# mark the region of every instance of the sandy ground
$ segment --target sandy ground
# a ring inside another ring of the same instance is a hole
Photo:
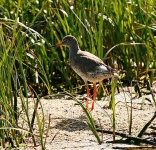
[[[48,132],[48,136],[46,139],[46,150],[58,150],[62,149],[67,150],[75,149],[73,150],[90,150],[115,149],[119,149],[122,147],[130,147],[134,145],[116,144],[112,144],[107,142],[113,140],[112,135],[105,133],[98,133],[103,143],[99,146],[95,137],[89,128],[87,124],[85,115],[80,106],[73,100],[67,96],[56,96],[51,99],[40,99],[44,111],[45,117],[45,129],[48,128],[48,122],[50,119],[50,124]],[[132,101],[133,105],[132,130],[132,135],[136,136],[147,122],[154,114],[155,110],[154,103],[152,99],[151,95],[145,95],[140,98],[135,97]],[[116,101],[116,132],[124,133],[128,134],[128,127],[129,123],[128,119],[130,111],[130,100],[133,95],[134,97],[133,91],[127,91],[125,88],[124,92],[117,93],[115,97]],[[105,130],[112,131],[112,125],[111,121],[112,115],[112,110],[108,108],[110,97],[107,97],[100,100],[96,100],[95,105],[95,109],[91,113],[98,127]],[[156,127],[156,118],[150,126],[146,132],[144,138],[149,138],[152,140],[156,140],[156,129],[153,128]],[[32,141],[28,139],[28,147],[24,149],[32,149]],[[30,100],[30,109],[34,107],[31,98]],[[85,95],[82,96],[78,95],[78,99],[84,99]],[[120,139],[122,137],[116,136],[116,139]],[[41,147],[39,146],[34,149],[41,149]],[[38,110],[41,111],[41,106],[39,106]],[[37,129],[37,124],[33,128]],[[79,100],[84,103],[84,100]],[[36,129],[36,133],[38,134],[38,132]],[[45,134],[47,131],[45,130]]]

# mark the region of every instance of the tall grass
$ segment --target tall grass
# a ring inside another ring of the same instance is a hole
[[[115,1],[110,3],[109,1],[93,1],[91,2],[87,1],[83,1],[81,4],[77,2],[78,3],[73,4],[65,2],[54,3],[52,10],[56,14],[55,17],[59,19],[57,21],[53,20],[54,26],[58,26],[58,21],[62,26],[61,30],[55,30],[57,33],[56,44],[59,35],[60,41],[64,35],[69,34],[76,36],[79,42],[82,49],[89,51],[93,53],[103,59],[108,65],[114,66],[114,61],[118,64],[116,69],[120,69],[126,71],[126,75],[125,79],[128,83],[135,79],[140,79],[144,74],[146,78],[150,75],[151,83],[154,78],[155,68],[155,55],[154,51],[155,45],[155,40],[154,36],[155,28],[155,2],[151,0],[151,4],[145,1],[132,1],[124,3],[120,1]],[[68,53],[64,54],[64,52],[62,52],[64,55],[65,60],[68,59]],[[114,47],[107,56],[107,58],[105,54],[113,47]],[[60,8],[59,6],[63,6]]]
[[[155,38],[156,22],[156,1],[152,0],[148,1],[136,0],[127,1],[123,2],[119,0],[112,1],[106,0],[98,0],[94,1],[85,0],[80,2],[74,0],[69,2],[62,0],[57,1],[56,0],[50,1],[20,0],[16,1],[0,1],[0,80],[1,78],[0,91],[0,146],[5,147],[6,140],[12,146],[18,146],[24,137],[23,132],[19,132],[20,127],[18,123],[20,116],[17,99],[22,104],[23,110],[26,115],[26,119],[24,120],[24,124],[28,124],[29,128],[27,132],[31,134],[35,145],[36,139],[34,135],[31,123],[31,119],[29,110],[28,93],[33,93],[39,100],[40,96],[53,93],[56,87],[58,91],[73,90],[73,88],[83,84],[82,80],[72,71],[68,64],[68,51],[64,48],[53,49],[49,47],[58,42],[67,34],[72,34],[78,39],[81,49],[89,51],[104,60],[105,63],[121,71],[122,79],[125,83],[130,83],[134,80],[149,80],[151,85],[155,78],[156,72],[156,42]],[[42,125],[41,119],[44,120],[44,113],[42,113],[43,118],[40,118],[34,105],[34,111],[36,111],[37,124],[40,132],[40,142],[44,150],[44,144],[43,135],[44,121]],[[22,135],[20,140],[18,137],[18,133]]]

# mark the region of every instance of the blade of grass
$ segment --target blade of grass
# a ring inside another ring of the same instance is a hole
[[[93,133],[93,134],[96,138],[98,143],[101,144],[102,142],[100,139],[100,138],[97,131],[96,132],[96,127],[94,121],[94,120],[90,112],[90,111],[87,110],[84,106],[77,98],[73,96],[69,93],[65,92],[68,93],[66,94],[73,98],[73,100],[79,104],[83,110],[85,114],[87,119],[87,123],[89,127]]]
[[[115,96],[115,92],[117,84],[117,82],[118,78],[116,77],[114,78],[112,78],[111,89],[111,93],[112,91],[111,95],[111,99],[110,106],[113,112],[112,122],[113,130],[113,142],[115,142],[115,138],[116,124],[116,111]]]

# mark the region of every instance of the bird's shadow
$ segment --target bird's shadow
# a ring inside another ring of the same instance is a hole
[[[89,130],[89,128],[86,121],[86,124],[85,121],[77,119],[63,119],[54,126],[51,128],[54,128],[67,131],[70,132],[78,131],[85,130]]]

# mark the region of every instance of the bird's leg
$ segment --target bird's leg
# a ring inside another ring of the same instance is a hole
[[[95,109],[94,108],[94,100],[95,102],[97,92],[96,83],[93,84],[94,88],[92,101],[92,105],[91,110]]]
[[[86,109],[88,109],[88,99],[90,95],[90,91],[87,81],[86,83],[86,89],[87,93],[86,102]]]

